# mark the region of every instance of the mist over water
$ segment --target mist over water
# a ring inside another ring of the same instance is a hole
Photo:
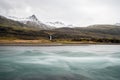
[[[85,45],[81,46],[46,46],[42,47],[38,46],[0,46],[0,80],[120,80],[120,45]]]

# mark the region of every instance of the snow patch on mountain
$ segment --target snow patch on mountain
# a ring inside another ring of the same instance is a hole
[[[52,26],[59,27],[75,27],[71,24],[67,25],[65,23],[58,21],[54,22],[46,22],[45,24]]]
[[[120,26],[120,23],[117,23],[114,25],[119,26]]]

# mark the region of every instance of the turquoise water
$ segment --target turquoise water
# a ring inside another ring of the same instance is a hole
[[[0,46],[0,80],[120,80],[120,45],[86,45],[82,46],[46,46],[42,47],[38,46]]]

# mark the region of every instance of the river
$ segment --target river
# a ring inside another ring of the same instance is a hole
[[[80,46],[0,46],[0,80],[120,80],[120,45],[82,45]]]

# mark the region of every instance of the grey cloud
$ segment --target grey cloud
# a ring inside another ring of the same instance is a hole
[[[10,3],[5,0],[0,0],[0,8],[7,10],[12,8],[13,7],[9,4]]]
[[[9,4],[10,3],[5,0],[0,0],[0,15],[2,12],[5,16],[7,14],[10,9],[12,9],[12,6]]]
[[[0,0],[0,14],[22,17],[29,16],[29,15],[36,14],[40,20],[45,21],[52,21],[59,20],[66,23],[71,24],[75,24],[79,26],[84,26],[92,24],[102,24],[100,23],[107,24],[112,24],[119,21],[120,7],[120,0]]]

